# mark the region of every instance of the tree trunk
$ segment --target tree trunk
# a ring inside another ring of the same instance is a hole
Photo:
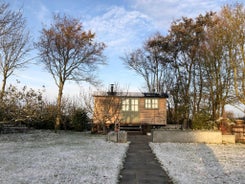
[[[0,96],[0,101],[2,102],[4,95],[6,86],[6,82],[7,78],[5,74],[3,77],[2,84],[2,86]]]
[[[61,108],[62,98],[63,92],[64,82],[60,81],[59,86],[59,88],[57,100],[57,113],[55,125],[55,132],[56,132],[60,129],[62,114]]]

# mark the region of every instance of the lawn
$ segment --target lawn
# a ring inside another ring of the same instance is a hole
[[[68,132],[61,132],[57,134],[50,131],[32,131],[25,134],[4,134],[0,135],[0,184],[35,183],[48,183],[52,184],[57,183],[70,183],[79,184],[77,183],[90,184],[100,183],[107,184],[113,184],[117,183],[119,174],[129,144],[120,144],[108,142],[106,141],[106,137],[101,135],[91,135],[90,133]]]
[[[43,131],[37,130],[22,134],[0,134],[0,184],[29,184],[33,183],[58,184],[62,183],[77,184],[81,183],[86,184],[117,184],[119,173],[128,148],[128,144],[106,142],[106,136],[100,135],[91,135],[90,133],[70,132],[63,132],[55,133],[51,131]],[[245,144],[239,144],[218,145],[214,144],[191,144],[169,143],[150,143],[150,146],[164,168],[175,183],[184,184],[209,183],[207,184],[218,183],[245,183]]]
[[[150,143],[151,148],[164,168],[175,183],[186,184],[194,184],[198,183],[203,184],[221,184],[225,183],[230,184],[230,183],[235,184],[245,184],[245,144],[194,144],[166,143]]]

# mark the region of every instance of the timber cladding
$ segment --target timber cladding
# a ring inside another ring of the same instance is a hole
[[[165,125],[166,123],[166,98],[140,98],[139,108],[140,112],[140,122],[143,124],[150,124]],[[158,102],[158,107],[154,108],[146,108],[145,106],[145,102],[148,100],[157,100]]]
[[[108,124],[113,124],[116,122],[120,122],[121,125],[141,125],[145,124],[150,125],[166,125],[166,101],[167,95],[147,95],[137,93],[128,95],[121,94],[111,95],[105,93],[101,95],[94,95],[94,105],[93,124],[103,123]]]
[[[93,121],[95,124],[98,123],[102,123],[111,124],[120,119],[121,102],[121,98],[120,98],[116,96],[98,96],[94,97],[94,106],[93,117]]]

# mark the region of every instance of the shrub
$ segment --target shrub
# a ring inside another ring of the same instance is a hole
[[[10,85],[6,90],[4,94],[2,101],[1,99],[0,110],[0,120],[13,121],[13,120],[33,118],[33,119],[37,119],[40,115],[40,111],[44,102],[42,98],[43,92],[44,91],[38,90],[33,90],[32,88],[28,89],[27,86],[25,86],[21,88],[15,87],[17,86]]]
[[[86,110],[80,108],[78,109],[77,109],[73,112],[72,117],[72,123],[74,130],[79,131],[81,131],[88,130],[89,120],[89,118],[87,114]]]
[[[211,117],[210,114],[209,114],[205,112],[201,112],[199,113],[198,113],[194,115],[192,120],[191,127],[192,129],[201,130],[211,130],[215,128],[216,126],[215,122],[211,121],[210,122]]]
[[[28,124],[28,126],[32,127],[36,129],[47,129],[51,130],[54,129],[54,121],[50,120],[46,120],[48,119],[44,120],[33,121]]]
[[[29,123],[29,126],[38,129],[54,129],[54,127],[56,116],[56,106],[52,104],[43,104],[42,109],[38,116],[36,116],[36,118],[31,120]]]

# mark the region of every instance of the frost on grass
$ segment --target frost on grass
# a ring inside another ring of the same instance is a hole
[[[47,131],[36,131],[26,134],[16,134],[0,135],[0,184],[39,183],[77,183],[93,184],[94,183],[113,184],[117,183],[119,173],[123,163],[122,163],[127,151],[128,144],[119,144],[107,142],[105,136],[101,136],[75,132],[62,132],[57,134]]]
[[[241,144],[226,145],[220,144],[221,145],[209,144],[195,144],[167,143],[150,143],[150,146],[158,159],[161,162],[162,166],[168,173],[175,183],[186,184],[192,184],[200,183],[205,184],[222,183],[236,183],[238,184],[245,183],[245,145]]]

